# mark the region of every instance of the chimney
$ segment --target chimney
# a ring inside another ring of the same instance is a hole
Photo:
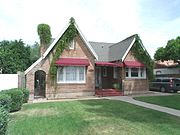
[[[46,49],[44,44],[41,44],[40,47],[40,55],[43,56],[44,52],[45,54]]]

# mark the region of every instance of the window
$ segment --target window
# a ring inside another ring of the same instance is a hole
[[[131,77],[138,77],[138,75],[139,69],[137,68],[131,68]]]
[[[103,77],[107,77],[107,68],[105,67],[103,67]]]
[[[85,74],[85,67],[73,66],[68,66],[66,67],[59,67],[57,73],[58,71],[57,76],[57,82],[60,83],[85,83],[85,77],[86,79]]]
[[[129,68],[126,68],[126,77],[129,77]]]
[[[126,78],[146,78],[146,72],[145,68],[126,68]]]
[[[118,68],[117,67],[113,67],[113,78],[116,79],[118,78],[118,73],[119,75]]]
[[[74,49],[75,47],[75,42],[76,41],[72,40],[69,45],[69,49]]]

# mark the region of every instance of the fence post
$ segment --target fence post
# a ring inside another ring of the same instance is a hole
[[[17,71],[19,72],[17,72],[18,76],[18,88],[25,88],[26,87],[25,84],[25,76],[24,72]]]

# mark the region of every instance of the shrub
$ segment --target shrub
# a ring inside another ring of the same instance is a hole
[[[23,90],[22,88],[23,96],[23,103],[27,103],[29,98],[29,90],[24,88]]]
[[[10,111],[11,101],[11,97],[8,95],[1,92],[0,93],[0,105],[4,107],[8,112]]]
[[[113,86],[114,89],[120,89],[120,85],[118,83],[114,83]]]
[[[12,101],[11,102],[10,108],[10,112],[12,112],[20,110],[22,106],[23,100],[23,92],[20,90],[16,88],[15,89],[11,89],[3,91],[3,93],[4,93],[10,96]]]
[[[5,107],[0,106],[0,135],[5,135],[6,133],[8,123],[9,115],[8,111],[4,108]]]

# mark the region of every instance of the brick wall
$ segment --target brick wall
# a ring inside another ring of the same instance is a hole
[[[31,70],[26,76],[26,86],[30,91],[30,98],[33,99],[34,95],[34,76],[36,71],[38,70],[42,70],[46,72],[46,97],[49,98],[73,97],[78,96],[90,95],[94,95],[95,85],[95,76],[94,62],[94,58],[90,52],[87,48],[85,44],[79,36],[78,35],[75,39],[75,49],[73,50],[69,49],[65,49],[61,56],[60,57],[82,58],[86,58],[89,59],[90,64],[91,65],[86,68],[87,69],[86,82],[85,84],[56,84],[57,88],[55,89],[54,85],[52,85],[51,77],[50,76],[49,72],[50,64],[52,59],[52,55],[54,51],[54,50],[42,61]]]
[[[138,93],[146,93],[149,89],[149,84],[148,79],[138,79],[140,78],[136,79],[126,78],[125,76],[126,72],[125,74],[125,68],[122,68],[122,82],[124,94],[126,95]],[[125,59],[125,61],[133,61],[137,60],[133,55],[131,51],[127,54],[127,55]]]

